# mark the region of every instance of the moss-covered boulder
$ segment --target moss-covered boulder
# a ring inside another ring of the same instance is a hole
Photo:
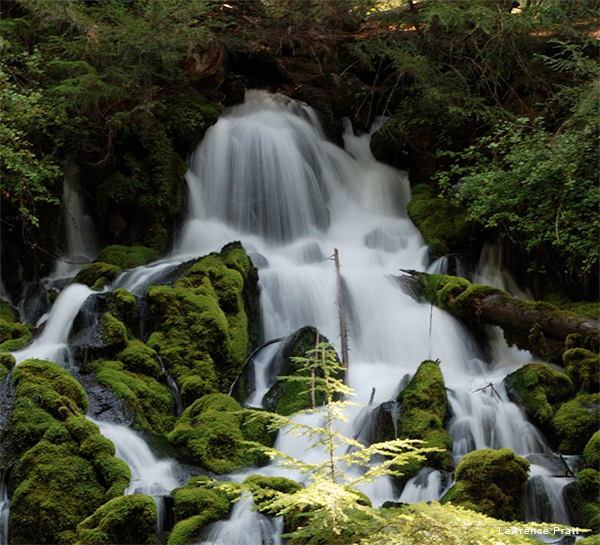
[[[218,483],[206,477],[200,476],[191,478],[184,487],[177,488],[172,492],[174,499],[175,526],[169,536],[168,545],[182,545],[191,541],[206,524],[226,518],[231,506],[231,497],[219,487]]]
[[[600,394],[588,394],[578,396],[574,399],[565,403],[561,406],[552,420],[552,427],[560,440],[559,451],[565,454],[581,454],[586,445],[598,428],[598,422],[600,414]]]
[[[116,278],[121,272],[121,267],[102,262],[94,262],[82,268],[73,279],[73,283],[81,283],[87,285],[93,290],[100,291],[107,284]]]
[[[114,445],[100,434],[97,426],[84,418],[87,407],[87,398],[81,386],[66,370],[50,362],[29,360],[20,364],[14,371],[15,403],[9,430],[10,443],[18,459],[8,484],[12,494],[10,521],[11,539],[13,543],[75,543],[77,525],[107,501],[122,494],[129,483],[130,473],[126,463],[114,456]]]
[[[298,381],[284,381],[276,380],[276,376],[301,376],[300,365],[297,359],[306,357],[307,351],[315,348],[317,337],[317,330],[312,327],[304,327],[289,335],[285,340],[274,366],[271,370],[272,374],[270,378],[276,382],[263,398],[263,406],[268,410],[286,416],[290,415],[296,412],[310,408],[312,403],[311,394],[305,383]],[[318,392],[315,401],[318,406],[323,404],[325,400],[323,392]],[[320,335],[320,342],[328,342],[326,338]]]
[[[0,318],[0,352],[13,352],[21,349],[31,340],[31,331],[29,327],[17,321],[8,321]]]
[[[137,302],[136,297],[128,291],[122,288],[118,288],[112,292],[106,294],[109,312],[114,316],[124,323],[134,334],[139,335],[140,312]]]
[[[15,365],[15,357],[8,353],[0,353],[0,383],[4,380],[9,373],[11,369],[13,369]]]
[[[522,494],[524,485],[528,477],[529,463],[525,459],[515,455],[510,449],[485,449],[471,452],[464,457],[456,468],[455,477],[456,483],[442,499],[442,503],[450,502],[485,514],[489,516],[503,520],[517,520],[520,515]]]
[[[113,245],[104,248],[97,257],[96,261],[114,265],[122,269],[129,269],[139,267],[157,259],[159,254],[155,249],[142,246],[127,246]]]
[[[167,436],[174,445],[187,448],[193,459],[203,467],[217,474],[229,473],[251,465],[263,464],[267,461],[263,455],[250,449],[243,442],[247,440],[256,440],[256,429],[252,428],[250,433],[244,425],[244,417],[239,403],[229,396],[224,394],[210,394],[199,399],[186,409],[177,422],[172,432]]]
[[[591,529],[595,533],[600,532],[600,473],[595,469],[583,469],[578,475],[578,481],[568,484],[565,488],[563,493],[571,515],[573,524],[583,528]]]
[[[265,507],[264,504],[269,501],[276,498],[279,494],[293,494],[303,487],[295,481],[282,477],[271,477],[259,475],[251,475],[245,479],[244,484],[251,492],[257,509],[265,514],[274,516],[276,514]]]
[[[147,344],[162,357],[165,367],[178,383],[185,406],[204,395],[220,391],[228,391],[242,367],[252,344],[250,332],[257,322],[256,315],[257,308],[251,307],[249,291],[256,293],[256,271],[240,244],[227,246],[220,254],[211,254],[190,266],[184,276],[176,281],[174,286],[151,286],[145,296],[149,312],[149,326],[152,333]]]
[[[128,334],[126,326],[109,312],[108,312],[101,316],[98,325],[99,329],[101,332],[104,348],[108,350],[118,351],[126,346],[128,338]]]
[[[576,391],[583,394],[588,393],[595,393],[599,391],[600,387],[600,355],[584,348],[577,348],[567,349],[563,355],[563,361],[565,365],[565,372],[571,379],[575,387]]]
[[[419,184],[413,188],[411,201],[407,204],[407,211],[410,218],[422,234],[424,239],[431,249],[431,257],[435,259],[452,252],[464,251],[473,235],[474,231],[474,223],[467,220],[467,212],[457,207],[447,199],[437,194],[433,188],[424,184]]]
[[[128,495],[115,498],[100,507],[89,517],[80,523],[77,528],[77,540],[76,545],[144,544],[153,542],[155,538],[157,519],[157,510],[155,502],[151,497],[143,495]]]
[[[423,361],[407,387],[400,393],[398,401],[402,403],[402,411],[401,438],[418,439],[425,441],[425,446],[440,448],[441,452],[427,453],[427,465],[437,469],[449,471],[453,469],[452,454],[452,439],[449,434],[444,428],[444,424],[448,417],[449,411],[444,379],[438,361]]]
[[[570,378],[564,373],[556,371],[546,364],[535,364],[531,363],[505,377],[505,385],[509,398],[516,404],[521,407],[530,420],[540,427],[545,430],[549,429],[551,420],[560,403],[569,399],[573,394],[573,385]]]
[[[170,389],[155,378],[144,373],[131,371],[127,362],[111,360],[98,360],[94,365],[97,382],[111,389],[117,397],[128,402],[134,413],[134,426],[139,429],[145,429],[160,435],[166,435],[172,428],[175,421],[175,403]],[[144,344],[135,340],[136,346],[135,350],[138,355],[146,353],[142,350],[138,352],[137,344]],[[129,352],[125,359],[131,363],[132,356]],[[139,365],[133,367],[139,370]]]
[[[583,454],[586,463],[589,468],[600,469],[600,431],[596,431],[590,439],[584,449]]]

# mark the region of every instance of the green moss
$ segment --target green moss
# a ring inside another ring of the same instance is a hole
[[[529,464],[525,459],[515,455],[510,449],[485,449],[471,452],[464,457],[458,465],[455,473],[456,485],[442,498],[442,503],[451,502],[502,520],[515,520],[519,518],[521,498],[523,487],[528,477]]]
[[[160,371],[160,366],[157,360],[157,355],[155,351],[147,346],[139,340],[133,340],[128,343],[126,348],[120,353],[119,358],[123,363],[126,370],[135,373],[141,373],[150,376],[157,376]]]
[[[206,477],[193,477],[184,487],[178,488],[172,492],[175,505],[174,510],[176,523],[168,539],[168,545],[182,545],[194,537],[203,526],[209,523],[226,518],[231,505],[231,499],[226,492],[219,488],[218,483]]]
[[[111,265],[115,265],[122,269],[132,269],[146,264],[158,258],[158,253],[155,249],[142,246],[133,246],[129,247],[125,246],[113,245],[104,248],[98,256],[97,261],[103,262]]]
[[[97,291],[101,290],[105,285],[116,278],[121,272],[121,268],[115,265],[101,262],[95,262],[86,266],[79,271],[72,282],[75,283],[82,283]]]
[[[0,319],[5,321],[9,323],[13,323],[18,321],[14,312],[9,302],[3,301],[0,304]]]
[[[190,404],[200,396],[219,391],[227,391],[239,373],[248,353],[249,345],[247,306],[244,295],[246,288],[246,275],[254,270],[242,248],[229,246],[220,255],[212,254],[191,265],[188,269],[185,276],[176,281],[175,286],[153,286],[148,289],[146,296],[152,331],[148,343],[162,358],[166,368],[178,383],[185,405]]]
[[[600,503],[600,473],[598,470],[589,468],[590,469],[585,469],[579,472],[578,476],[578,480],[581,486],[583,495],[585,499],[596,504]]]
[[[10,531],[14,543],[74,543],[76,525],[90,515],[106,501],[124,492],[129,483],[130,473],[126,463],[114,457],[114,445],[100,434],[97,426],[83,417],[88,407],[85,393],[77,381],[64,369],[50,362],[29,360],[20,364],[13,374],[15,386],[15,402],[10,429],[12,446],[20,457],[13,474],[14,491],[11,503]]]
[[[153,543],[155,539],[157,519],[157,511],[155,502],[151,497],[143,495],[129,495],[115,498],[98,508],[93,514],[78,525],[77,530],[77,545],[101,545]]]
[[[585,538],[577,542],[578,545],[600,545],[600,534],[596,534]]]
[[[15,364],[15,357],[8,353],[0,353],[0,383],[4,380],[10,371],[10,370],[14,368]]]
[[[473,223],[468,221],[466,212],[458,208],[448,200],[436,194],[430,186],[422,184],[413,187],[411,200],[407,206],[408,215],[422,234],[426,242],[431,248],[432,258],[437,258],[452,252],[460,251],[468,243],[473,233]]]
[[[106,346],[122,346],[126,344],[128,336],[126,328],[124,324],[110,313],[106,313],[101,317],[99,327],[101,328],[103,340]]]
[[[505,382],[509,398],[523,409],[526,414],[533,422],[542,427],[548,426],[554,413],[558,407],[558,404],[569,399],[573,393],[573,385],[569,377],[565,374],[554,370],[547,364],[528,364],[511,374],[506,378]]]
[[[592,352],[584,348],[570,348],[563,353],[563,361],[565,365],[565,371],[572,380],[576,390],[580,393],[591,393],[598,392],[600,388],[600,354]]]
[[[259,475],[251,475],[244,480],[244,485],[246,485],[252,494],[254,502],[258,510],[268,515],[273,515],[277,514],[264,508],[263,504],[275,498],[280,494],[292,494],[300,490],[302,486],[294,481],[283,477],[270,477]]]
[[[2,342],[0,345],[0,352],[11,352],[19,350],[25,346],[31,340],[31,331],[27,326],[18,322],[9,322],[3,319],[0,319],[0,339]]]
[[[438,362],[432,361],[423,361],[407,387],[402,391],[398,399],[402,404],[402,426],[400,434],[400,438],[420,439],[425,441],[427,447],[436,447],[442,449],[442,452],[432,453],[427,454],[427,462],[431,467],[451,471],[453,467],[451,454],[452,448],[452,439],[443,427],[449,413],[448,404],[444,380]]]
[[[128,291],[122,288],[118,288],[107,295],[109,305],[109,309],[112,314],[123,322],[132,329],[134,328],[139,318],[139,313],[135,296]]]
[[[583,456],[585,460],[588,467],[596,469],[600,468],[600,431],[596,431],[592,436],[585,447],[583,452]]]
[[[581,454],[586,445],[598,428],[600,394],[590,394],[586,395],[579,395],[574,399],[563,404],[557,412],[552,421],[552,425],[556,433],[561,440],[559,447],[560,452],[567,454]]]
[[[211,394],[198,399],[184,411],[168,438],[174,445],[186,447],[196,462],[212,472],[219,474],[229,473],[265,460],[261,454],[250,449],[243,442],[249,438],[243,433],[243,417],[240,405],[230,396],[223,394]]]
[[[127,365],[120,361],[99,360],[95,365],[97,381],[110,388],[116,396],[127,401],[134,410],[136,427],[147,429],[159,435],[166,435],[171,429],[175,420],[174,413],[175,404],[171,392],[168,387],[158,382],[155,378],[130,371]],[[143,344],[137,340],[136,343]]]

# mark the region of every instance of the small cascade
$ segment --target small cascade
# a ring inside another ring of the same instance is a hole
[[[66,367],[70,367],[69,354],[69,349],[67,342],[70,333],[76,316],[87,298],[94,293],[90,288],[82,284],[72,284],[63,290],[55,302],[48,317],[47,323],[41,335],[30,345],[19,351],[13,353],[17,363],[33,358],[52,361]]]
[[[164,497],[169,496],[171,491],[182,484],[183,478],[187,476],[175,461],[171,459],[157,459],[151,451],[147,443],[137,434],[128,427],[93,420],[99,427],[101,433],[115,445],[116,456],[126,462],[131,471],[131,482],[124,494],[145,494],[153,497],[157,505],[158,518],[157,527],[158,531],[165,530],[166,514]]]
[[[527,482],[524,490],[522,507],[524,520],[534,522],[552,521],[561,524],[570,525],[570,519],[566,505],[563,496],[563,490],[566,485],[576,480],[568,477],[558,477],[554,475],[546,468],[539,465],[530,465],[530,477]]]
[[[246,402],[246,406],[250,407],[261,408],[263,399],[266,394],[273,385],[269,379],[269,370],[270,364],[281,348],[281,342],[274,342],[261,350],[251,359],[254,372],[254,391]]]
[[[165,372],[167,377],[167,382],[169,389],[170,389],[174,399],[176,407],[176,416],[178,417],[182,415],[183,409],[183,404],[180,392],[178,386],[176,382],[172,377],[166,370],[162,358],[158,355],[158,360],[160,365],[161,371]]]
[[[272,519],[258,512],[250,494],[246,494],[235,504],[228,520],[215,523],[210,530],[205,541],[201,542],[197,545],[282,545],[280,536],[283,530],[283,517]]]
[[[7,487],[5,481],[5,475],[3,475],[0,485],[0,545],[9,545],[9,524],[10,502]]]
[[[65,218],[66,244],[66,250],[62,257],[57,260],[52,277],[57,278],[70,278],[81,268],[95,259],[99,250],[92,218],[85,213],[81,191],[78,168],[74,160],[70,158],[65,169],[63,191],[63,202]]]
[[[483,248],[480,257],[479,263],[473,281],[476,283],[482,283],[499,288],[509,293],[514,297],[524,300],[532,299],[531,293],[527,290],[523,290],[514,279],[503,263],[503,251],[501,243],[486,243]]]
[[[134,269],[123,272],[111,283],[110,287],[111,291],[120,288],[126,289],[136,296],[143,296],[147,288],[151,285],[159,284],[175,269],[181,264],[181,261],[165,261],[163,262],[156,262],[145,266],[141,266]]]
[[[444,274],[462,277],[468,280],[471,280],[472,274],[467,265],[463,261],[459,255],[455,254],[448,254],[437,259],[427,268],[427,273],[432,274]]]
[[[450,474],[430,468],[423,468],[417,475],[409,480],[405,486],[398,500],[400,502],[412,503],[423,502],[427,502],[441,498],[448,489],[452,482]]]

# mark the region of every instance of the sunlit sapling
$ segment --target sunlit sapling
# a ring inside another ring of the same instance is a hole
[[[271,431],[280,430],[298,436],[308,436],[310,448],[323,449],[324,457],[317,462],[305,462],[274,449],[255,444],[255,448],[260,449],[282,466],[310,474],[308,485],[296,492],[269,491],[268,495],[255,498],[261,502],[261,510],[285,516],[292,531],[287,535],[290,539],[289,543],[343,543],[352,542],[368,534],[373,525],[380,527],[385,524],[381,513],[372,507],[368,499],[357,487],[381,477],[402,475],[401,468],[412,460],[425,460],[425,454],[439,449],[421,447],[421,441],[396,439],[366,446],[355,439],[343,435],[339,430],[339,423],[347,421],[346,408],[358,405],[347,399],[354,392],[339,379],[343,371],[333,348],[327,343],[319,343],[314,349],[307,351],[306,356],[293,359],[300,367],[294,376],[278,378],[291,383],[302,383],[316,397],[325,400],[322,407],[297,412],[290,416],[261,412],[253,412],[252,418],[269,416]],[[311,424],[304,416],[316,415],[319,419]],[[350,471],[354,466],[360,471]],[[249,490],[255,494],[260,492]]]

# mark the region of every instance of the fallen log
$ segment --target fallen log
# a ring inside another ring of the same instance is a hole
[[[573,312],[561,310],[547,302],[518,300],[502,290],[481,284],[473,284],[463,278],[446,275],[435,275],[409,270],[403,270],[408,276],[394,277],[404,291],[415,298],[419,298],[447,311],[467,324],[495,325],[502,328],[507,342],[529,351],[545,360],[562,363],[562,355],[566,348],[576,346],[597,352],[600,338],[600,322],[591,318]]]

